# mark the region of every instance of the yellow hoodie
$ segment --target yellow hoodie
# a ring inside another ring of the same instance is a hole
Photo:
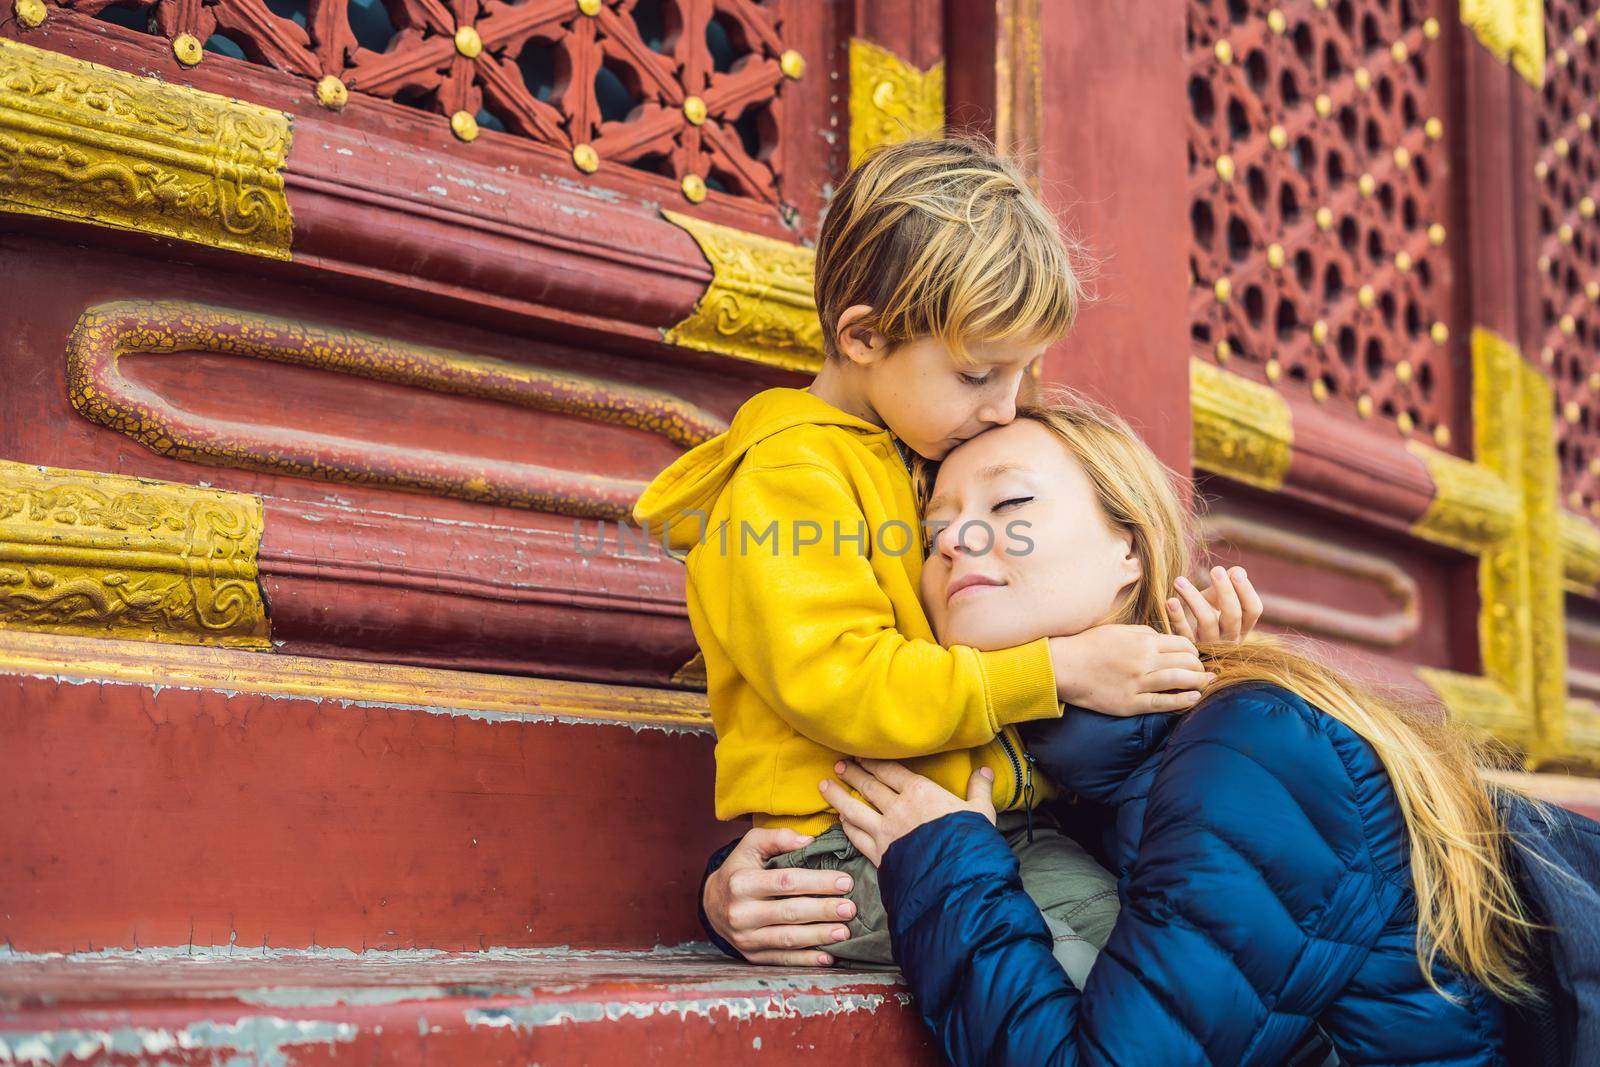
[[[1008,725],[1061,715],[1046,639],[994,653],[937,644],[917,595],[923,559],[911,476],[891,434],[802,390],[774,387],[749,399],[727,431],[683,455],[655,479],[635,505],[634,519],[687,558],[687,611],[705,659],[709,703],[717,736],[715,814],[726,821],[749,813],[757,824],[818,833],[837,819],[817,790],[842,755],[896,759],[962,796],[972,771],[984,765],[994,769],[996,808],[1018,807],[1043,796],[1042,778],[1033,798],[1023,798],[1022,745]]]

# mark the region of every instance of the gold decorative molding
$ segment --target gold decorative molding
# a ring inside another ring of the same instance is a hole
[[[713,280],[689,317],[667,330],[663,338],[671,344],[792,370],[815,373],[824,357],[821,327],[814,302],[813,285],[815,254],[812,249],[663,209],[662,215],[692,235],[713,269]]]
[[[1569,700],[1565,707],[1566,729],[1564,754],[1570,758],[1586,764],[1592,768],[1600,768],[1600,708],[1591,700]]]
[[[1427,467],[1434,489],[1434,496],[1425,513],[1412,527],[1412,533],[1420,538],[1479,555],[1510,535],[1518,520],[1521,501],[1504,479],[1481,464],[1469,462],[1416,441],[1407,441],[1407,449]]]
[[[164,687],[220,689],[235,692],[457,712],[500,713],[513,718],[591,721],[709,731],[711,726],[704,694],[642,687],[488,674],[277,654],[268,656],[226,649],[151,645],[134,641],[110,641],[0,629],[0,672]]]
[[[1560,477],[1554,418],[1554,393],[1550,381],[1536,368],[1519,359],[1519,369],[1524,380],[1522,392],[1524,449],[1523,454],[1523,509],[1526,521],[1530,603],[1529,608],[1533,701],[1539,741],[1538,754],[1560,755],[1568,753],[1565,609],[1563,578],[1564,563],[1560,535]]]
[[[1506,538],[1480,555],[1479,578],[1480,611],[1478,628],[1481,654],[1486,675],[1502,686],[1521,707],[1532,713],[1532,652],[1529,638],[1529,573],[1527,563],[1527,527],[1521,504],[1524,437],[1521,427],[1522,359],[1514,345],[1490,331],[1477,327],[1472,334],[1474,436],[1477,460],[1516,489],[1519,498],[1515,524]]]
[[[1592,596],[1600,584],[1600,530],[1585,517],[1563,510],[1559,520],[1559,531],[1565,588],[1569,591]]]
[[[1566,658],[1557,465],[1550,384],[1539,371],[1526,363],[1514,344],[1491,331],[1475,327],[1472,336],[1474,433],[1478,460],[1504,479],[1518,496],[1517,520],[1508,536],[1479,556],[1480,647],[1486,675],[1508,691],[1528,715],[1532,740],[1528,748],[1535,760],[1561,755],[1566,747]]]
[[[291,144],[289,118],[284,113],[147,77],[139,77],[0,37],[0,210],[140,232],[276,259],[290,259],[292,224],[281,173]]]
[[[1190,358],[1194,466],[1266,490],[1281,490],[1290,465],[1293,441],[1292,417],[1287,400],[1274,389],[1224,370],[1199,358]]]
[[[885,48],[861,38],[851,38],[849,49],[850,79],[850,150],[852,163],[859,160],[870,148],[917,138],[941,136],[944,128],[944,61],[923,72]]]
[[[697,651],[695,655],[672,675],[671,680],[674,684],[681,685],[703,691],[707,688],[706,664],[703,652]]]
[[[1534,743],[1532,724],[1523,707],[1499,684],[1486,677],[1433,668],[1420,667],[1415,669],[1416,676],[1432,690],[1450,715],[1490,733],[1502,741],[1525,751]]]
[[[45,468],[0,460],[0,626],[54,633],[255,649],[270,648],[268,620],[257,580],[257,555],[263,524],[262,504],[256,496],[115,475]]]
[[[1528,82],[1537,87],[1543,86],[1545,63],[1545,25],[1543,0],[1460,0],[1461,23],[1471,29],[1481,43],[1502,62],[1509,62]]]

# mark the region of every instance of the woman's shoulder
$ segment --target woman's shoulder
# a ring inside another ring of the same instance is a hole
[[[1235,685],[1200,704],[1172,733],[1158,778],[1165,778],[1196,806],[1227,806],[1236,812],[1292,810],[1293,819],[1262,819],[1255,825],[1264,832],[1299,825],[1299,831],[1314,829],[1325,841],[1351,844],[1393,837],[1391,824],[1397,813],[1386,772],[1372,747],[1347,726],[1293,691],[1266,682]]]
[[[1238,747],[1264,760],[1299,760],[1316,751],[1329,751],[1363,763],[1377,759],[1370,747],[1344,723],[1290,689],[1269,682],[1253,681],[1229,686],[1196,707],[1174,731],[1168,749],[1173,751],[1187,745],[1212,744]]]

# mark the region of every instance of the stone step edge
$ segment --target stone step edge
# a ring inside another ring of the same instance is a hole
[[[496,949],[465,953],[417,951],[356,953],[334,950],[232,950],[220,945],[220,952],[173,948],[71,954],[0,954],[0,1064],[59,1064],[103,1061],[228,1062],[239,1054],[277,1063],[319,1062],[335,1046],[373,1050],[427,1041],[462,1050],[492,1041],[537,1051],[555,1041],[570,1052],[627,1040],[658,1048],[736,1036],[720,1028],[732,1024],[742,1048],[801,1051],[801,1035],[822,1025],[836,1041],[860,1050],[865,1026],[905,1051],[925,1045],[925,1036],[899,974],[835,970],[759,968],[736,963],[697,945],[642,952]]]

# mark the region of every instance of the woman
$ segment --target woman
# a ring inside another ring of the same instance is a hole
[[[1203,705],[1177,722],[1152,716],[1144,736],[1111,749],[1078,743],[1078,715],[1035,730],[1028,743],[1042,770],[1064,787],[1111,806],[1115,822],[1108,850],[1124,904],[1104,952],[1080,992],[1052,960],[1049,933],[1023,894],[976,787],[965,802],[891,764],[841,765],[841,777],[871,804],[831,782],[822,787],[858,848],[878,863],[895,951],[926,1017],[954,1062],[1277,1063],[1318,1025],[1349,1063],[1505,1064],[1506,1002],[1527,999],[1528,923],[1509,876],[1505,840],[1471,742],[1442,718],[1410,714],[1304,657],[1274,644],[1212,645],[1205,651],[1219,679]],[[1181,510],[1169,474],[1120,420],[1080,402],[1019,410],[1017,421],[964,444],[936,472],[947,526],[925,568],[923,596],[942,641],[979,643],[1063,614],[1164,626],[1163,591],[1186,564]],[[1039,548],[1028,556],[974,556],[954,532],[972,517],[1027,518]],[[940,590],[974,572],[995,583],[994,591],[946,605]],[[1013,469],[993,483],[981,477],[1000,463]]]

